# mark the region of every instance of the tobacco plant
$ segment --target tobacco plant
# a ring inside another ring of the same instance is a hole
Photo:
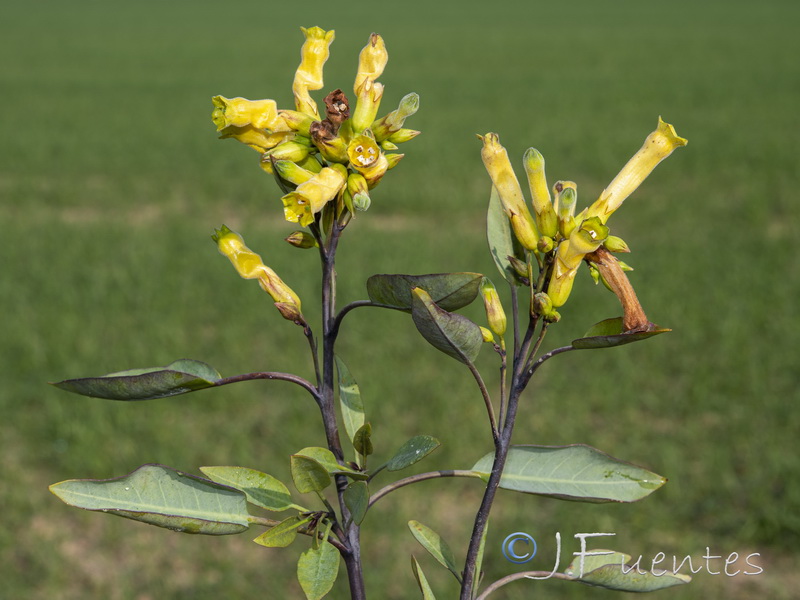
[[[687,575],[625,572],[620,568],[630,557],[617,552],[594,556],[559,573],[520,572],[480,588],[487,524],[498,488],[574,501],[633,502],[650,494],[666,481],[660,476],[583,445],[557,447],[511,444],[521,395],[539,368],[555,356],[576,350],[605,348],[640,341],[670,330],[650,323],[627,277],[628,267],[614,255],[630,251],[623,240],[610,234],[609,218],[659,163],[686,141],[662,120],[633,157],[593,203],[577,213],[577,185],[569,180],[547,184],[543,155],[531,147],[522,158],[533,207],[531,212],[510,161],[495,132],[481,136],[481,157],[492,183],[486,224],[489,248],[503,283],[509,285],[511,305],[504,307],[493,283],[480,273],[378,274],[366,280],[366,299],[337,308],[335,259],[344,233],[369,209],[377,187],[404,156],[396,150],[421,132],[405,127],[405,120],[417,111],[420,100],[414,92],[402,97],[397,108],[378,117],[384,86],[378,81],[389,59],[383,39],[374,32],[360,54],[352,97],[339,88],[327,94],[321,110],[309,93],[323,88],[323,69],[335,32],[308,27],[293,85],[295,109],[279,109],[274,101],[214,96],[212,119],[221,138],[234,138],[258,152],[259,165],[280,187],[283,218],[299,227],[285,240],[295,248],[317,251],[321,266],[321,324],[306,321],[299,296],[234,232],[223,225],[211,237],[242,278],[255,280],[271,298],[279,315],[296,325],[307,343],[314,374],[312,381],[290,373],[267,371],[224,377],[207,364],[184,358],[164,367],[131,370],[56,383],[56,387],[83,395],[124,401],[157,399],[257,379],[285,380],[303,388],[318,406],[325,434],[324,443],[300,449],[288,458],[296,500],[285,483],[252,467],[201,466],[202,478],[159,465],[146,465],[116,480],[66,480],[49,488],[65,503],[89,510],[101,511],[185,533],[221,535],[263,530],[253,541],[267,547],[289,547],[299,535],[307,538],[296,569],[299,582],[308,600],[320,599],[332,589],[343,561],[352,599],[366,599],[360,531],[378,500],[416,482],[443,477],[468,477],[485,486],[461,567],[447,543],[429,526],[412,519],[410,533],[455,577],[462,600],[484,598],[510,580],[550,577],[628,591],[647,591],[687,582]],[[335,347],[338,335],[350,313],[365,306],[405,312],[424,340],[463,365],[481,393],[491,445],[475,465],[396,478],[396,474],[422,460],[440,444],[424,433],[410,439],[392,455],[374,456],[369,422],[356,380]],[[541,352],[547,330],[560,320],[559,308],[568,301],[576,274],[585,262],[592,277],[618,296],[623,316],[602,321],[568,345]],[[494,353],[500,369],[499,389],[490,392],[474,362],[482,349]],[[487,319],[482,326],[455,312],[480,298]],[[416,558],[412,557],[413,574],[425,600],[435,596]],[[273,519],[249,512],[248,504],[282,516]]]

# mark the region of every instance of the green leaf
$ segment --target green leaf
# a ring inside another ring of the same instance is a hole
[[[306,447],[295,454],[304,456],[313,459],[325,469],[330,475],[343,474],[354,479],[367,479],[368,475],[362,472],[339,464],[334,455],[331,451],[325,448],[317,447]]]
[[[411,290],[416,287],[423,289],[431,296],[432,300],[445,310],[453,311],[468,305],[477,297],[481,280],[483,276],[479,273],[463,272],[419,275],[387,274],[374,275],[367,280],[367,291],[371,302],[385,305],[408,312],[412,311],[412,295]]]
[[[473,597],[477,596],[480,584],[483,577],[482,572],[482,567],[485,550],[485,544],[488,532],[489,526],[488,519],[484,526],[482,535],[480,540],[478,552],[476,559],[474,576]]]
[[[461,576],[455,565],[455,559],[452,551],[448,544],[433,530],[418,521],[412,520],[408,522],[409,530],[415,538],[435,559],[452,573],[460,583],[461,581]]]
[[[337,549],[326,541],[302,553],[299,559],[297,569],[298,580],[308,600],[318,600],[324,597],[332,588],[338,574],[340,555]]]
[[[487,217],[487,239],[491,255],[499,271],[509,283],[521,285],[515,270],[508,260],[508,256],[513,256],[525,263],[524,250],[512,233],[510,222],[503,208],[496,188],[492,186]]]
[[[435,304],[427,293],[420,288],[414,288],[412,304],[412,318],[418,330],[425,339],[437,349],[466,364],[473,362],[477,357],[483,343],[483,338],[479,327],[467,318],[459,314],[448,312]]]
[[[635,332],[623,333],[623,317],[617,317],[604,320],[594,325],[579,339],[573,340],[572,345],[574,349],[592,349],[613,347],[644,340],[659,334],[672,331],[671,329],[663,328],[654,325],[652,330],[644,332]]]
[[[370,456],[373,452],[373,446],[371,440],[371,423],[366,423],[357,431],[353,439],[353,444],[357,452],[363,456]]]
[[[412,566],[412,570],[423,595],[423,600],[436,600],[433,592],[422,569],[414,555],[411,555]]]
[[[352,442],[358,430],[365,422],[365,412],[358,385],[343,361],[337,356],[335,358],[338,374],[339,397],[343,421],[348,438]]]
[[[67,480],[50,486],[50,491],[67,504],[88,510],[105,512],[181,532],[214,535],[239,533],[249,528],[249,515],[246,506],[245,494],[240,491],[160,465],[151,464],[142,466],[126,476],[104,480]]]
[[[318,462],[312,458],[301,455],[292,455],[290,458],[290,468],[293,481],[297,490],[301,493],[307,493],[315,491],[321,491],[331,484],[332,480],[330,475],[326,469]]]
[[[439,440],[433,437],[425,435],[417,435],[406,441],[386,465],[387,471],[397,471],[408,467],[423,459],[434,450],[440,446]]]
[[[505,489],[584,502],[632,502],[644,498],[667,482],[663,477],[639,467],[616,459],[594,448],[584,445],[571,445],[561,447],[539,446],[513,446],[509,451],[503,474],[500,481],[500,487]],[[494,453],[490,453],[478,461],[472,468],[487,480],[494,460]]]
[[[345,504],[350,512],[353,520],[359,526],[366,515],[370,496],[367,483],[364,481],[353,481],[348,485],[343,494]]]
[[[623,553],[605,550],[592,550],[593,555],[583,557],[583,568],[581,572],[581,556],[577,557],[565,571],[566,575],[573,578],[577,581],[591,585],[619,591],[638,592],[649,592],[691,582],[691,577],[680,573],[674,574],[664,569],[657,569],[658,572],[665,571],[659,575],[633,567],[627,566],[632,556]],[[596,555],[603,552],[609,552],[607,554]]]
[[[304,525],[312,520],[312,517],[303,517],[296,515],[283,520],[277,525],[269,529],[253,540],[255,543],[268,547],[287,547],[293,542],[297,535],[297,530]]]
[[[248,501],[253,504],[271,511],[283,511],[293,508],[306,513],[308,509],[293,503],[289,490],[282,482],[272,476],[253,469],[241,467],[213,466],[211,467],[200,467],[200,471],[213,481],[240,490],[245,493]]]
[[[214,386],[221,377],[217,371],[205,363],[188,359],[180,359],[164,367],[135,369],[113,373],[104,376],[66,380],[51,384],[61,389],[85,396],[117,400],[147,400],[173,396]]]

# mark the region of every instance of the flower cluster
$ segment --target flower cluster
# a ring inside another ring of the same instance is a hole
[[[358,211],[368,210],[371,202],[369,193],[380,181],[387,171],[397,165],[404,155],[394,152],[399,144],[413,139],[420,132],[404,128],[404,120],[418,110],[419,99],[416,93],[406,95],[395,110],[377,119],[384,86],[378,81],[389,59],[383,39],[374,32],[361,52],[353,90],[356,103],[352,113],[349,99],[342,90],[336,89],[325,97],[324,119],[309,92],[323,88],[323,66],[329,55],[329,47],[334,38],[334,32],[312,27],[302,29],[306,39],[301,50],[301,62],[296,72],[292,88],[295,100],[295,110],[279,110],[274,100],[252,100],[214,96],[212,119],[223,138],[234,138],[260,152],[262,169],[275,176],[284,193],[282,200],[286,220],[307,227],[319,219],[326,209],[330,216],[344,222]]]
[[[552,197],[545,175],[545,162],[540,152],[530,147],[524,155],[524,164],[532,199],[533,215],[528,208],[520,185],[509,160],[506,150],[499,142],[499,137],[495,132],[480,136],[483,142],[482,159],[499,196],[515,237],[524,248],[533,253],[542,266],[548,256],[552,266],[545,284],[535,296],[533,303],[535,311],[552,320],[559,319],[555,309],[567,302],[578,267],[588,257],[594,278],[601,279],[618,295],[625,306],[626,297],[632,294],[617,275],[622,269],[620,261],[608,259],[605,252],[628,252],[627,246],[620,238],[610,235],[606,222],[610,216],[653,170],[659,163],[687,141],[677,135],[673,126],[659,119],[658,126],[646,139],[642,147],[623,168],[595,202],[576,215],[577,185],[570,181],[559,181],[554,184]],[[522,277],[531,277],[529,266],[516,265]],[[642,327],[647,324],[634,320],[625,327]]]

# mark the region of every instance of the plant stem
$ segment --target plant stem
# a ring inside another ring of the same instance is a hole
[[[319,404],[320,398],[318,390],[309,382],[303,378],[292,374],[280,372],[253,372],[229,377],[217,380],[213,385],[216,387],[244,381],[263,379],[272,380],[281,380],[294,383],[306,389],[315,399]]]
[[[481,478],[477,472],[469,470],[441,470],[413,475],[387,485],[371,496],[369,502],[369,508],[381,498],[390,493],[404,486],[422,481],[439,478],[450,477],[464,477]]]
[[[562,573],[554,573],[543,571],[526,571],[512,574],[502,578],[494,582],[483,591],[475,600],[485,600],[488,596],[499,588],[507,584],[520,579],[535,578],[539,579],[550,578],[568,581],[573,581],[574,579]]]

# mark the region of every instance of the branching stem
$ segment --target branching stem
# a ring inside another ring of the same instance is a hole
[[[370,507],[381,498],[394,491],[402,487],[415,483],[432,479],[448,477],[461,477],[482,478],[477,472],[468,470],[441,470],[414,475],[394,482],[383,487],[370,497],[369,506]]]

